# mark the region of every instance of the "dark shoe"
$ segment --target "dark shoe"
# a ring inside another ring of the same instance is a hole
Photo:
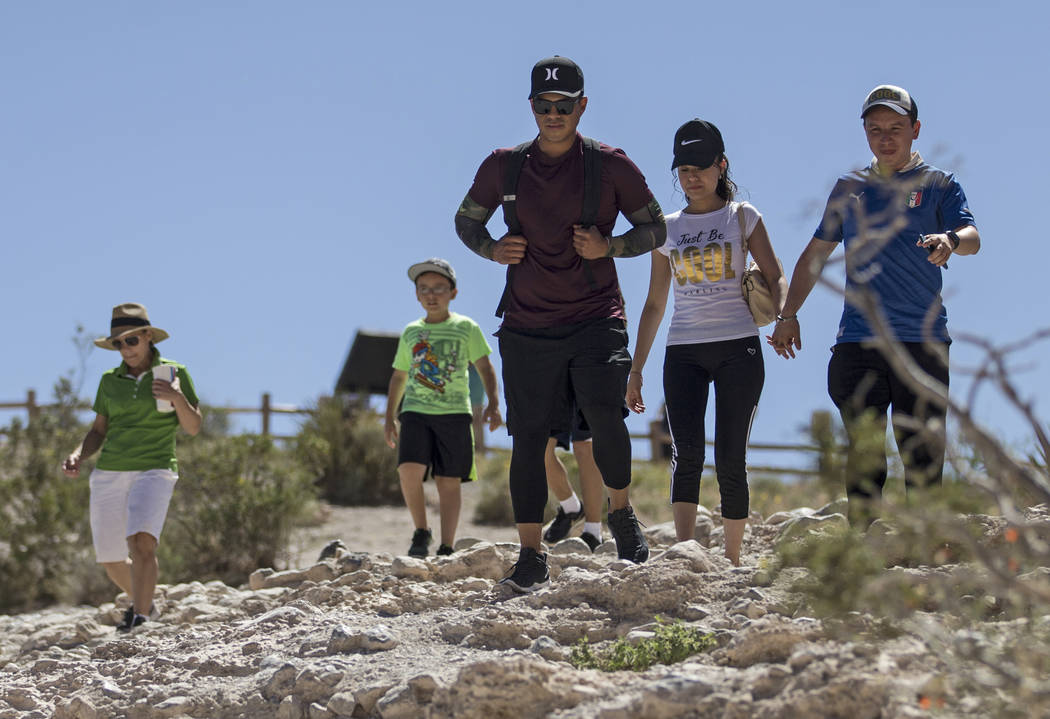
[[[122,623],[116,627],[117,632],[127,633],[131,631],[135,628],[147,622],[148,618],[143,615],[135,613],[133,607],[129,607],[124,614],[124,619]]]
[[[432,532],[428,529],[416,529],[413,535],[412,543],[408,551],[408,555],[414,557],[423,557],[427,556],[429,546],[432,542]]]
[[[557,514],[545,531],[543,535],[543,540],[549,543],[554,543],[564,539],[572,528],[573,524],[584,517],[584,510],[582,504],[578,512],[566,513],[564,509],[560,506],[558,507]]]
[[[593,553],[602,542],[598,537],[588,532],[582,532],[580,537],[588,546]]]
[[[506,585],[520,593],[531,593],[549,586],[549,574],[546,554],[541,554],[530,548],[522,547],[519,554],[519,559],[513,566],[510,574],[499,583]]]
[[[453,554],[454,550],[450,545],[445,544],[441,544],[436,552],[436,556],[448,556]]]
[[[642,533],[632,507],[628,505],[621,509],[613,511],[608,514],[608,524],[616,544],[618,557],[637,563],[645,562],[649,555],[649,547]]]

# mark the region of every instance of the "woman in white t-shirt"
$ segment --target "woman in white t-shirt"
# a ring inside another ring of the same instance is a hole
[[[764,367],[758,331],[741,291],[741,278],[746,266],[740,224],[748,235],[748,247],[772,291],[778,314],[788,288],[758,211],[749,204],[732,202],[736,187],[728,175],[728,163],[721,134],[713,124],[695,118],[681,126],[675,134],[673,166],[688,203],[684,209],[667,216],[666,244],[652,252],[649,292],[639,323],[633,363],[627,386],[626,403],[633,412],[643,412],[642,373],[665,309],[669,287],[674,289],[674,307],[665,354],[663,380],[668,422],[672,439],[671,500],[678,541],[694,538],[701,475],[705,459],[705,414],[711,381],[715,389],[715,460],[725,537],[725,555],[737,566],[750,505],[746,473],[746,445],[764,381]]]

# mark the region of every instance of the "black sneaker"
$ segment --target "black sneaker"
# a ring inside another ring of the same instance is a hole
[[[641,531],[636,517],[631,506],[628,505],[621,509],[613,511],[608,514],[608,525],[616,544],[618,557],[637,563],[645,562],[649,555],[649,547]]]
[[[441,544],[436,552],[436,556],[448,556],[453,554],[454,550],[452,546],[445,544]]]
[[[585,531],[581,533],[580,537],[588,546],[593,553],[603,540],[588,532]]]
[[[425,557],[428,553],[428,548],[432,541],[432,532],[428,529],[416,529],[413,535],[411,546],[408,551],[408,555],[414,557]]]
[[[581,502],[581,508],[576,512],[568,513],[559,505],[556,516],[544,532],[543,537],[544,541],[550,543],[554,543],[564,539],[572,528],[573,524],[584,517],[584,510]]]
[[[521,547],[519,555],[519,559],[513,566],[510,574],[499,583],[506,585],[520,593],[531,593],[549,586],[549,574],[546,554],[541,554],[528,547]]]
[[[125,612],[123,622],[116,627],[117,632],[127,633],[130,632],[135,628],[147,622],[148,618],[143,615],[135,613],[133,607],[129,607]]]

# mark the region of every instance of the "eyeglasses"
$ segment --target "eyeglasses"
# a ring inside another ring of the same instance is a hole
[[[559,115],[569,115],[573,113],[574,108],[578,101],[578,98],[553,101],[537,98],[532,98],[532,105],[534,113],[540,115],[546,115],[551,113],[552,109],[556,110]]]
[[[120,350],[123,344],[129,347],[134,347],[138,345],[140,337],[136,335],[131,335],[122,340],[118,339],[112,340],[111,343],[116,350]]]
[[[452,287],[445,286],[440,287],[416,287],[419,294],[424,296],[428,295],[439,296],[443,296],[451,292]]]

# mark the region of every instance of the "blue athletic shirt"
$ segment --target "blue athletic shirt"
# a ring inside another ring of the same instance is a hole
[[[942,270],[928,261],[928,250],[916,245],[920,235],[942,233],[975,223],[962,188],[953,175],[927,164],[915,153],[913,162],[889,178],[880,177],[871,166],[841,176],[830,194],[822,220],[814,234],[817,239],[844,243],[848,268],[856,262],[856,269],[847,271],[846,291],[858,288],[850,274],[856,273],[865,280],[864,285],[875,292],[897,339],[902,342],[951,341],[947,329],[947,313],[941,300]],[[871,339],[874,335],[860,310],[846,300],[835,343],[858,342]]]

